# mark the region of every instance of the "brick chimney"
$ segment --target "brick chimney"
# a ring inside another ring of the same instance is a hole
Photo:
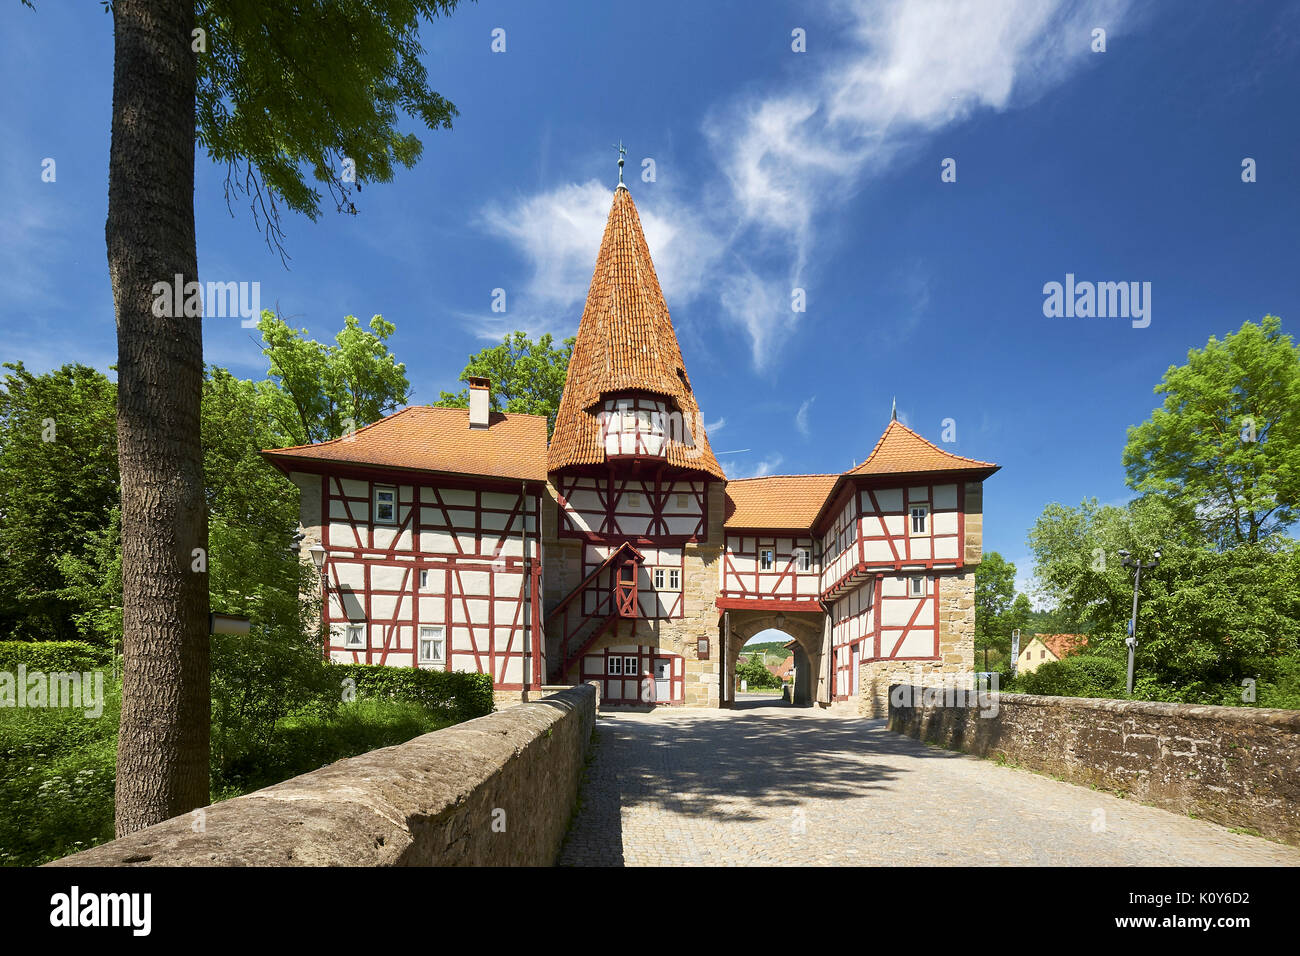
[[[490,382],[488,378],[470,377],[469,382],[469,424],[471,428],[487,428],[489,424],[490,396]]]

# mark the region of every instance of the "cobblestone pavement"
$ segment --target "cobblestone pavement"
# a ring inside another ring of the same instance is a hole
[[[732,711],[678,710],[602,715],[580,807],[561,855],[560,865],[587,866],[612,865],[1300,865],[1300,850],[993,762],[937,749],[886,730],[883,722],[787,706],[776,700],[752,699]]]

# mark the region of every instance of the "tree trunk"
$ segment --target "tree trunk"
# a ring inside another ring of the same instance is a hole
[[[209,803],[209,733],[210,729],[207,540],[200,431],[202,364],[201,317],[186,317],[180,302],[156,316],[154,283],[198,280],[193,205],[196,69],[191,43],[194,0],[114,0],[115,54],[106,242],[118,332],[118,433],[121,482],[124,680],[116,780],[116,829],[118,837]]]

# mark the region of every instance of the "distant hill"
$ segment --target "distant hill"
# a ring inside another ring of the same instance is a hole
[[[739,653],[745,655],[760,653],[778,662],[792,655],[791,650],[782,646],[782,642],[772,641],[745,645]]]

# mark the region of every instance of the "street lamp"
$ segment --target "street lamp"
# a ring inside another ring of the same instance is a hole
[[[1134,584],[1132,614],[1129,624],[1126,645],[1128,649],[1128,657],[1126,691],[1127,696],[1131,697],[1133,692],[1135,648],[1137,644],[1136,630],[1140,579],[1142,571],[1154,569],[1160,561],[1162,556],[1161,551],[1158,549],[1153,552],[1153,560],[1146,563],[1133,559],[1128,551],[1122,549],[1118,552],[1122,560],[1122,567],[1134,567]]]

